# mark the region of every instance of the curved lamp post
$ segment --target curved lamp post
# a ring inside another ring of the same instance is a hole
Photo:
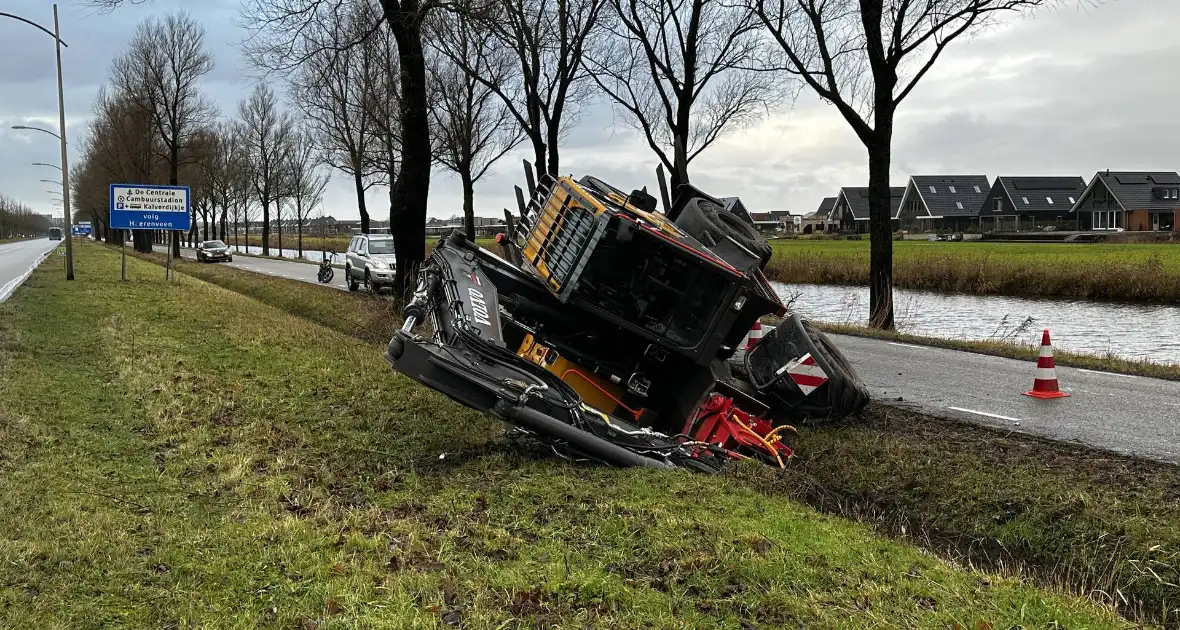
[[[60,37],[60,28],[57,4],[53,4],[54,30],[51,31],[35,22],[11,13],[0,11],[0,17],[7,17],[34,27],[55,39],[59,114],[59,133],[35,127],[29,127],[21,125],[14,126],[14,129],[24,129],[41,131],[54,136],[60,141],[61,163],[62,181],[63,210],[65,225],[63,232],[66,248],[66,280],[74,280],[71,214],[69,188],[67,149],[61,55],[61,47],[68,46]]]

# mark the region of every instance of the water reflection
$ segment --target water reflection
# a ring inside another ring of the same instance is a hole
[[[1023,343],[1039,343],[1041,330],[1050,329],[1054,347],[1078,352],[1180,364],[1180,307],[1051,300],[1038,300],[997,296],[979,296],[895,290],[896,325],[900,331],[920,335],[946,338],[980,340],[994,339]],[[836,323],[863,324],[868,320],[868,287],[773,283],[784,301],[794,299],[792,310],[817,320]]]

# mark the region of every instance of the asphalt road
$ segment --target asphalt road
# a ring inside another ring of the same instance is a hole
[[[831,336],[869,387],[874,398],[986,425],[1063,441],[1080,443],[1126,454],[1180,463],[1180,382],[1092,371],[1058,366],[1056,370],[1061,389],[1072,395],[1068,398],[1041,400],[1021,395],[1032,387],[1036,361],[1022,361],[965,352],[839,335]]]
[[[249,271],[317,284],[318,265],[314,263],[286,261],[235,254],[232,262],[220,262],[208,264],[225,265]],[[343,280],[344,274],[343,269],[337,267],[333,280],[329,283],[320,286],[328,286],[341,290],[348,290]],[[181,248],[182,259],[196,260],[195,249]],[[167,254],[167,248],[163,245],[153,246],[157,252]],[[336,260],[341,261],[342,257],[338,255]]]
[[[32,240],[0,245],[0,302],[4,302],[11,294],[25,279],[45,253],[62,244],[64,241],[41,238]]]
[[[972,423],[1159,460],[1180,463],[1180,382],[1061,367],[1056,368],[1061,388],[1072,395],[1066,399],[1042,400],[1021,395],[1032,387],[1036,361],[1021,361],[966,352],[840,335],[831,336],[853,365],[875,399],[937,415],[950,416]],[[220,263],[243,269],[317,284],[315,264],[235,256],[233,263]],[[331,286],[344,291],[343,272],[338,269]],[[194,256],[190,249],[181,252],[186,259]]]

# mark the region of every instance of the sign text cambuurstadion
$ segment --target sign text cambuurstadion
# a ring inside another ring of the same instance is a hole
[[[144,230],[169,230],[188,231],[191,226],[190,188],[186,186],[168,186],[121,184],[110,184],[110,226],[115,229]]]

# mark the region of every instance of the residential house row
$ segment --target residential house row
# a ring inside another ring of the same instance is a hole
[[[1031,231],[1053,226],[1058,229],[1089,231],[1117,230],[1134,231],[1180,231],[1180,174],[1173,172],[1102,171],[1094,175],[1088,183],[1080,177],[1042,176],[998,176],[990,184],[986,175],[912,175],[905,187],[891,187],[892,228],[918,232],[983,231]],[[824,198],[817,210],[801,219],[800,231],[869,232],[868,187],[844,187],[833,197]]]

